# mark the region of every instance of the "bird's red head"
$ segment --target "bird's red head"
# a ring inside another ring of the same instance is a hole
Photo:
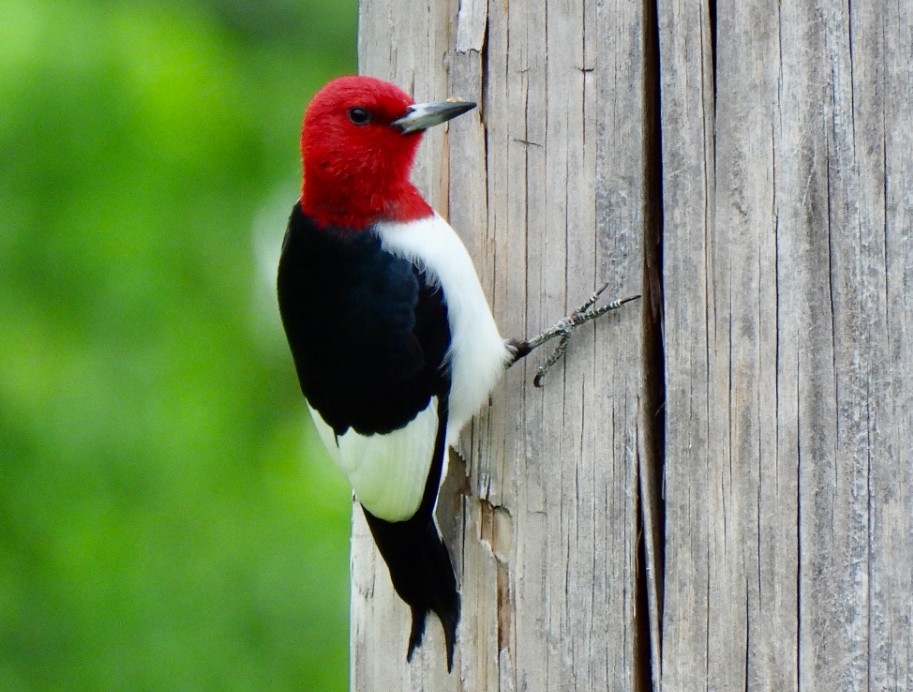
[[[475,104],[459,103],[415,104],[408,94],[388,82],[366,76],[347,76],[330,81],[314,96],[305,113],[301,137],[301,150],[304,173],[301,200],[302,211],[322,226],[330,225],[358,230],[382,220],[408,221],[432,214],[431,209],[410,181],[409,176],[423,129],[471,109]]]

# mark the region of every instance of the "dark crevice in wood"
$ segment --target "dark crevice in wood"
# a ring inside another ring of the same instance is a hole
[[[485,167],[485,180],[488,181],[490,155],[489,130],[484,115],[487,111],[487,105],[490,101],[489,41],[490,16],[487,16],[484,31],[480,56],[481,81],[479,95],[479,104],[480,122],[483,132],[484,159]],[[485,208],[486,218],[490,219],[491,200],[490,195],[490,187],[487,183],[484,187],[485,195]]]
[[[643,472],[639,474],[638,537],[638,626],[639,647],[646,653],[638,663],[643,666],[643,689],[652,689],[661,683],[661,649],[665,529],[665,510],[663,492],[665,433],[665,361],[662,326],[663,198],[663,175],[661,109],[661,62],[657,0],[644,0],[644,64],[645,126],[644,155],[645,167],[644,294],[643,333],[644,355],[644,397],[641,423],[644,427]]]
[[[479,110],[481,122],[487,133],[487,126],[484,119],[490,95],[489,93],[490,85],[489,56],[489,41],[490,17],[486,18],[480,54],[480,71],[481,77]]]
[[[708,12],[710,36],[711,45],[712,87],[714,115],[716,111],[717,93],[717,50],[718,44],[717,39],[718,35],[717,28],[717,4],[716,0],[708,0]]]
[[[635,498],[636,512],[636,526],[635,530],[636,552],[635,586],[634,599],[635,616],[633,626],[634,648],[634,664],[632,674],[632,689],[641,692],[645,692],[653,689],[652,678],[652,653],[649,616],[650,611],[647,566],[646,533],[644,520],[643,485],[644,478],[638,473],[637,477]]]

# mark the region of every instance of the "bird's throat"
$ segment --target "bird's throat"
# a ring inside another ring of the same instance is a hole
[[[433,210],[410,181],[392,184],[382,179],[369,180],[357,185],[325,180],[318,174],[306,174],[304,180],[301,198],[301,211],[315,220],[320,227],[331,227],[365,231],[376,223],[385,221],[408,222],[431,215]]]

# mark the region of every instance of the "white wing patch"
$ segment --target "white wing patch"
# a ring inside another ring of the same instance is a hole
[[[438,424],[437,397],[432,397],[428,406],[403,428],[386,434],[362,435],[350,428],[344,435],[337,436],[317,411],[308,405],[320,437],[336,463],[346,475],[360,503],[374,515],[387,521],[403,521],[413,516],[420,505],[431,464]]]

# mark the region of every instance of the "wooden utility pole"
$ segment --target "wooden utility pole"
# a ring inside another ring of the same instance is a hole
[[[396,82],[422,100],[454,96],[479,102],[480,108],[427,135],[414,179],[465,239],[505,336],[530,336],[576,306],[606,279],[613,297],[642,291],[644,299],[582,330],[541,391],[530,385],[540,353],[507,376],[462,439],[441,494],[437,515],[454,560],[464,604],[455,668],[447,675],[440,625],[431,617],[424,645],[407,666],[408,610],[396,597],[358,510],[353,513],[352,687],[360,690],[913,689],[913,4],[904,1],[788,0],[771,2],[542,0],[536,2],[363,0],[360,15],[360,71]]]

